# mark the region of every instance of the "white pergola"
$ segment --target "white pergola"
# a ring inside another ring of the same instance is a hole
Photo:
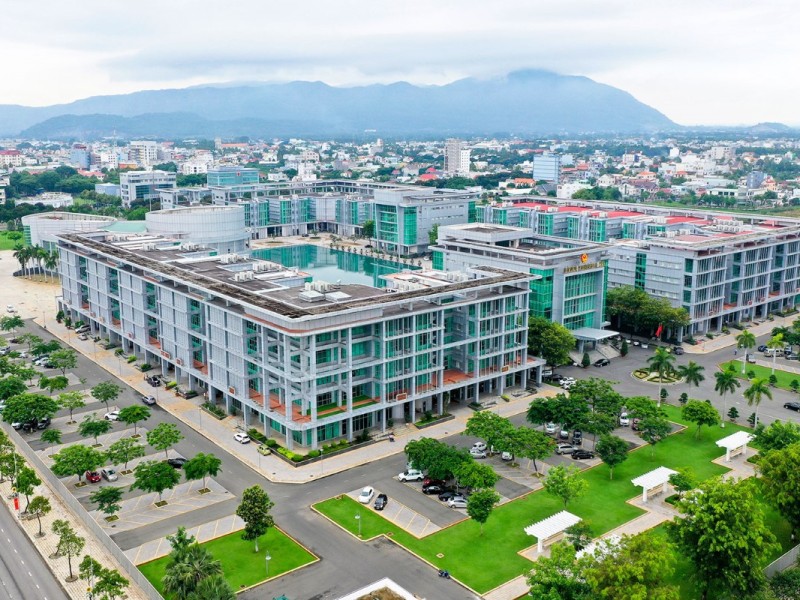
[[[524,529],[525,533],[537,537],[538,542],[537,546],[539,554],[543,552],[545,542],[555,542],[556,538],[562,535],[564,530],[581,521],[581,518],[566,511],[561,512],[529,526]]]
[[[647,502],[649,492],[661,486],[661,492],[666,492],[667,488],[667,484],[670,476],[678,472],[662,466],[632,480],[633,485],[643,488],[642,502]]]
[[[753,435],[744,431],[740,431],[716,441],[716,446],[726,449],[725,461],[729,462],[731,457],[741,453],[746,456],[747,444],[753,439]]]

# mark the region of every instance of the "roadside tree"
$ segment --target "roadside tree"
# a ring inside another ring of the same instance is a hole
[[[26,511],[37,518],[39,529],[36,537],[44,537],[44,533],[42,530],[41,517],[45,516],[51,512],[52,508],[49,499],[43,496],[35,496],[27,506]]]
[[[112,381],[106,381],[98,384],[93,387],[90,392],[93,398],[105,404],[107,413],[110,410],[109,402],[115,402],[123,390],[121,387]]]
[[[729,368],[721,371],[715,372],[714,375],[716,381],[714,389],[716,392],[720,394],[723,400],[723,413],[726,413],[727,404],[726,401],[727,394],[732,393],[741,386],[741,384],[736,375],[735,370],[731,364]],[[725,424],[722,418],[720,427],[724,428]]]
[[[84,393],[77,391],[70,391],[59,394],[58,401],[61,406],[69,411],[70,421],[69,419],[69,424],[75,423],[72,411],[85,407]]]
[[[97,509],[107,515],[112,516],[121,509],[121,501],[123,494],[122,488],[110,486],[102,486],[90,494],[89,498],[91,502],[97,505]]]
[[[168,458],[168,449],[182,440],[184,436],[180,432],[177,426],[171,423],[161,423],[147,433],[146,439],[150,446],[157,450],[165,452],[165,457]]]
[[[756,338],[754,334],[746,329],[744,329],[735,338],[738,347],[744,350],[744,355],[742,359],[742,372],[744,375],[745,372],[749,350],[756,347]]]
[[[743,393],[745,399],[747,400],[748,406],[755,406],[755,417],[753,423],[754,428],[758,426],[758,409],[760,404],[764,397],[772,400],[772,393],[770,389],[769,383],[766,378],[752,378],[750,381],[750,386]]]
[[[134,424],[134,435],[137,435],[137,425],[139,422],[146,421],[151,415],[151,411],[148,407],[140,405],[131,405],[120,410],[119,415],[119,420],[127,425]]]
[[[184,464],[184,471],[187,479],[192,480],[203,479],[203,488],[206,488],[206,477],[215,477],[221,470],[221,459],[212,454],[199,453]]]
[[[555,448],[555,442],[551,437],[540,431],[524,426],[520,426],[511,430],[507,438],[503,443],[504,450],[510,452],[517,458],[526,458],[533,461],[534,470],[538,474],[538,469],[537,460],[542,460],[552,454]]]
[[[15,482],[15,486],[18,492],[23,494],[26,499],[26,512],[30,503],[30,495],[34,493],[36,487],[42,483],[35,471],[27,466],[23,466],[18,471]]]
[[[41,442],[57,445],[61,444],[62,434],[60,430],[56,429],[48,429],[43,431],[40,438]]]
[[[99,436],[107,434],[112,428],[111,422],[104,419],[96,419],[93,414],[89,416],[85,417],[78,427],[78,431],[82,437],[93,437],[95,442],[95,446],[101,445],[97,441]]]
[[[92,595],[102,600],[114,600],[125,597],[125,590],[129,584],[128,580],[121,575],[116,569],[102,569],[98,581],[92,589]]]
[[[274,526],[274,521],[269,511],[275,506],[267,494],[260,486],[256,485],[245,489],[242,495],[241,504],[236,508],[236,513],[246,524],[241,538],[246,541],[255,540],[255,551],[258,552],[258,538],[267,533],[268,529]]]
[[[468,435],[477,437],[483,439],[489,448],[498,448],[502,447],[501,441],[506,438],[508,434],[514,427],[507,418],[502,417],[496,413],[489,411],[479,411],[473,413],[466,422],[466,428],[462,435]]]
[[[679,366],[677,370],[678,375],[690,386],[698,387],[705,380],[705,376],[703,375],[704,367],[698,364],[693,361],[689,361],[686,365]]]
[[[49,361],[53,366],[61,371],[62,376],[66,376],[66,371],[77,368],[77,354],[75,350],[69,349],[63,349],[54,351],[50,354]]]
[[[535,425],[540,425],[544,428],[545,423],[556,421],[558,416],[558,401],[556,398],[549,397],[545,398],[536,398],[531,402],[527,411],[526,417],[529,422]]]

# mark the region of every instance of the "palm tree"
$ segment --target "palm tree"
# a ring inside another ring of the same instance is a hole
[[[178,600],[187,600],[190,594],[196,590],[200,581],[210,576],[223,574],[220,561],[215,559],[206,548],[195,543],[187,548],[181,554],[179,559],[170,564],[162,581],[165,591],[171,594]]]
[[[675,356],[667,352],[665,348],[657,348],[652,356],[646,360],[651,371],[657,371],[659,375],[659,382],[663,382],[664,375],[673,372],[673,364],[675,360]],[[662,394],[659,394],[658,406],[660,407]]]
[[[748,354],[748,350],[754,348],[756,344],[756,339],[754,334],[745,329],[735,338],[739,348],[744,349],[744,355],[742,361],[742,373],[745,374],[746,362]]]
[[[784,337],[782,333],[778,333],[771,338],[766,344],[768,348],[772,350],[772,365],[771,374],[774,374],[775,368],[775,363],[778,349],[783,349],[785,345],[784,341]]]
[[[716,380],[715,389],[722,397],[723,401],[723,417],[721,420],[721,427],[724,428],[725,424],[724,418],[727,413],[726,406],[726,393],[732,393],[742,385],[736,376],[734,367],[731,365],[728,370],[716,372],[714,376]]]
[[[678,374],[684,379],[687,384],[698,387],[701,382],[705,380],[705,376],[701,373],[704,371],[704,367],[691,360],[687,365],[678,367]]]
[[[749,406],[755,405],[755,414],[754,429],[758,424],[758,408],[763,398],[766,397],[772,400],[772,395],[767,378],[755,378],[750,381],[750,387],[745,390],[743,395],[747,401]]]
[[[45,257],[43,262],[45,267],[49,272],[52,278],[55,278],[55,274],[57,270],[59,261],[59,257],[58,252],[54,250],[54,251],[48,253]]]
[[[23,276],[25,276],[25,272],[26,266],[30,258],[30,253],[29,248],[19,243],[15,244],[13,256],[19,261],[21,269]]]
[[[223,575],[212,575],[201,580],[194,591],[188,596],[188,600],[236,600],[236,595]]]

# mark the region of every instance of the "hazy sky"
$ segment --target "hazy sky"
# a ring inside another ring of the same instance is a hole
[[[624,89],[681,124],[740,124],[770,120],[800,125],[800,46],[798,42],[799,0],[493,0],[386,1],[382,0],[308,0],[297,2],[174,0],[125,2],[86,0],[75,2],[3,0],[2,9],[0,104],[48,105],[95,95],[233,81],[320,80],[335,86],[403,80],[418,84],[443,84],[465,77],[491,77],[522,68],[538,68],[585,76]]]

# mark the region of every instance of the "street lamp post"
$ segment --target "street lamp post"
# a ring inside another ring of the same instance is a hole
[[[362,534],[361,525],[361,516],[359,515],[355,515],[355,518],[357,522],[358,526],[358,537],[360,538]]]
[[[744,374],[746,369],[747,350],[745,347],[742,357],[742,374]],[[742,346],[738,346],[737,349],[742,349]]]
[[[267,549],[265,556],[266,569],[266,573],[267,579],[269,576],[269,563],[272,557],[271,556],[268,550]]]

